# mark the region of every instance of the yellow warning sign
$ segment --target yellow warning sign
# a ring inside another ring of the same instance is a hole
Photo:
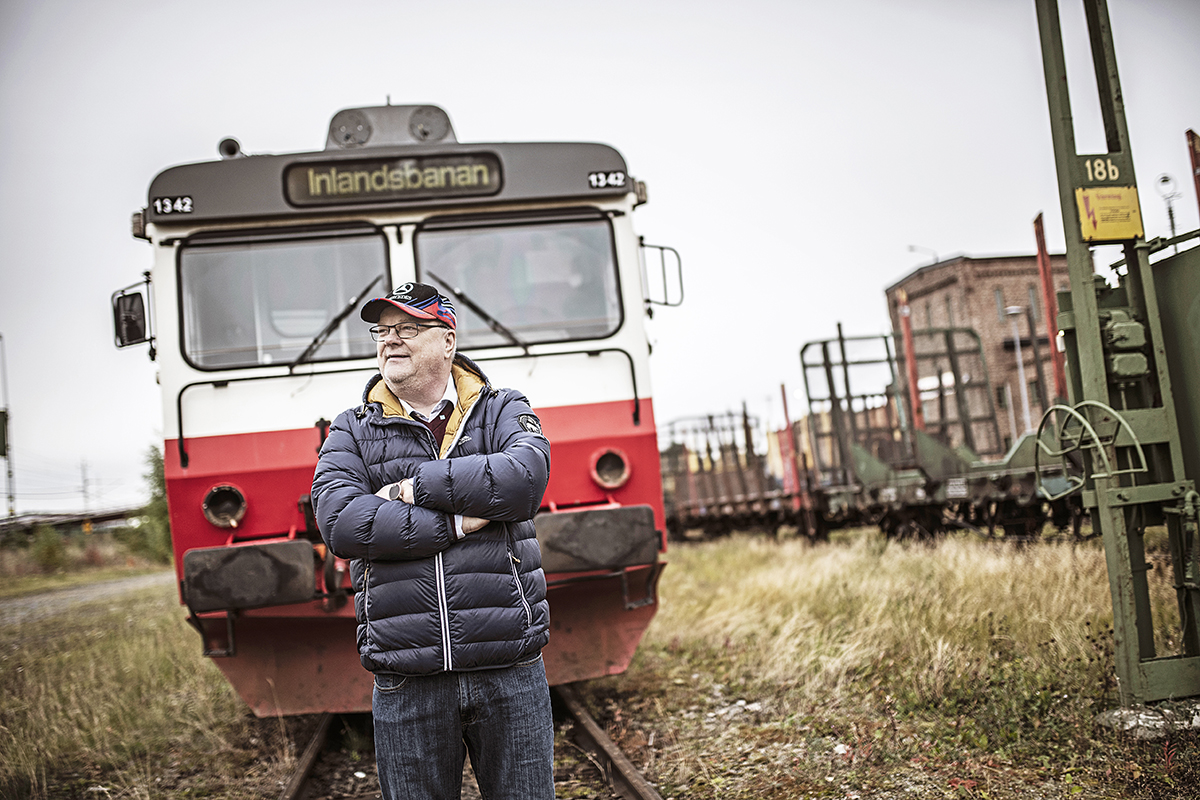
[[[1144,233],[1136,187],[1131,186],[1076,188],[1076,197],[1082,235],[1084,241],[1121,241],[1142,237]]]

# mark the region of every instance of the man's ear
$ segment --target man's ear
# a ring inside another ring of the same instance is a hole
[[[446,353],[447,359],[454,355],[456,344],[456,332],[452,329],[447,329],[447,335],[445,341]]]

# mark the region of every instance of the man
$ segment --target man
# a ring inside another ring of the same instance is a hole
[[[540,652],[549,639],[545,580],[533,522],[548,481],[550,448],[525,397],[513,390],[493,388],[476,364],[456,352],[456,313],[450,300],[425,283],[405,283],[387,296],[368,301],[360,312],[375,339],[380,373],[367,382],[362,404],[338,415],[321,450],[311,492],[321,533],[332,553],[351,560],[361,663],[374,674],[373,708],[378,772],[384,799],[459,798],[464,758],[469,755],[483,798],[553,798],[553,727],[548,688]]]

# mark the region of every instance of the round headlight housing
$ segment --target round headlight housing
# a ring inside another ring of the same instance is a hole
[[[202,510],[205,517],[210,523],[217,527],[227,529],[236,528],[246,513],[247,503],[243,493],[235,486],[228,484],[223,484],[212,487],[208,492],[202,503]]]
[[[607,491],[623,487],[629,480],[631,471],[629,461],[624,452],[616,448],[609,447],[599,450],[591,456],[590,473],[592,480]]]

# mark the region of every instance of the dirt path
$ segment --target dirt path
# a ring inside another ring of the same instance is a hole
[[[67,612],[79,604],[112,598],[134,591],[147,588],[172,585],[175,578],[174,570],[167,570],[162,572],[51,591],[9,599],[0,600],[0,625],[14,625]]]

